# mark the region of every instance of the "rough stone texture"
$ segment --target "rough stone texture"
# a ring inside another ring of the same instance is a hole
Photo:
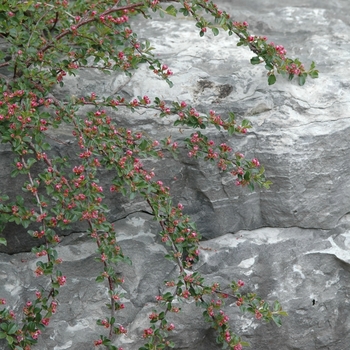
[[[201,260],[197,268],[210,283],[216,281],[225,286],[231,280],[241,278],[246,282],[248,289],[266,297],[267,301],[280,300],[290,315],[284,319],[282,328],[278,328],[272,324],[264,325],[247,315],[241,315],[233,300],[228,300],[226,309],[237,332],[250,342],[252,349],[301,350],[323,349],[346,350],[349,342],[349,311],[350,298],[348,288],[350,281],[350,218],[348,217],[333,231],[314,229],[288,228],[262,228],[250,231],[243,230],[234,235],[228,234],[202,243]],[[81,232],[65,238],[58,251],[63,260],[62,271],[68,278],[68,285],[61,289],[59,311],[54,317],[39,343],[38,348],[44,350],[79,349],[93,349],[92,341],[103,331],[95,325],[96,318],[103,317],[107,311],[104,305],[107,297],[106,285],[94,283],[94,279],[101,266],[94,262],[95,246]],[[165,249],[158,241],[156,224],[149,215],[137,213],[119,221],[117,227],[118,237],[124,251],[133,261],[133,266],[119,266],[125,280],[123,285],[125,309],[118,314],[118,322],[128,327],[129,334],[122,337],[117,344],[125,349],[135,350],[142,345],[142,331],[148,324],[147,316],[156,306],[155,297],[163,287],[163,280],[170,280],[176,268],[164,259]],[[1,254],[0,272],[1,297],[8,299],[8,304],[20,310],[22,302],[31,299],[39,281],[32,274],[36,260],[30,252],[11,255]],[[182,304],[182,313],[170,320],[176,324],[174,335],[177,345],[175,349],[194,349],[198,350],[219,349],[215,343],[215,335],[201,319],[201,311],[192,304]]]
[[[252,193],[234,187],[231,177],[223,176],[215,169],[182,156],[180,165],[170,160],[157,164],[159,177],[172,186],[172,191],[194,217],[207,240],[202,246],[214,249],[201,251],[203,259],[197,268],[211,280],[224,282],[241,277],[250,288],[270,300],[279,299],[289,314],[281,328],[261,324],[238,313],[234,306],[228,308],[232,321],[240,334],[250,341],[254,350],[310,350],[314,349],[347,350],[350,340],[349,303],[350,225],[349,106],[350,21],[348,17],[350,3],[346,0],[323,3],[312,0],[262,1],[242,0],[237,1],[217,0],[220,6],[230,11],[236,20],[247,20],[253,33],[267,35],[270,40],[285,45],[290,56],[296,56],[306,63],[316,60],[321,76],[316,81],[308,80],[304,88],[279,78],[277,83],[269,88],[263,67],[248,64],[252,55],[248,50],[235,47],[235,39],[222,34],[215,38],[209,35],[200,39],[193,23],[187,19],[171,18],[137,23],[135,29],[140,36],[150,38],[161,59],[174,70],[173,90],[153,76],[145,66],[132,79],[122,76],[88,75],[69,81],[61,94],[77,94],[90,90],[107,95],[118,93],[131,97],[144,94],[194,102],[200,111],[213,109],[222,114],[231,111],[252,121],[254,127],[247,137],[237,137],[227,140],[233,147],[246,152],[248,156],[257,156],[264,165],[268,176],[274,183],[271,189]],[[134,262],[133,266],[120,266],[125,278],[125,310],[117,321],[128,327],[129,333],[122,340],[124,349],[136,350],[141,343],[142,330],[146,325],[145,316],[154,306],[154,298],[168,274],[174,273],[172,265],[162,258],[165,251],[156,238],[157,228],[148,215],[139,211],[146,208],[141,202],[110,201],[112,209],[110,219],[116,222],[116,229],[124,249]],[[95,326],[95,319],[104,314],[106,286],[94,284],[94,278],[100,267],[93,262],[95,248],[81,232],[65,237],[59,251],[64,261],[63,268],[69,282],[60,295],[60,307],[37,349],[93,349],[92,342],[102,331]],[[30,253],[10,255],[1,254],[0,295],[17,309],[31,296],[37,283],[31,273],[36,261]],[[176,321],[176,349],[217,350],[214,333],[200,320],[200,310],[193,310],[193,305],[184,305],[184,317]],[[145,112],[129,116],[115,115],[122,123],[145,130],[151,135],[171,135],[175,138],[183,138],[188,132],[181,134],[165,119],[154,120],[153,115]],[[0,187],[16,192],[16,179],[8,186],[8,154],[4,148],[0,155]],[[6,233],[21,250],[31,245],[9,226]],[[70,145],[57,145],[54,152],[73,153]],[[70,139],[67,129],[57,135],[64,141]],[[225,140],[225,135],[209,130],[213,138]]]

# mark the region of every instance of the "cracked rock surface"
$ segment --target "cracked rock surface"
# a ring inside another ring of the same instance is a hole
[[[217,0],[217,4],[232,14],[234,20],[247,21],[253,34],[266,35],[270,41],[284,45],[289,56],[298,57],[308,66],[314,59],[320,72],[320,79],[307,81],[303,88],[280,77],[275,85],[268,86],[264,66],[251,66],[249,60],[253,55],[248,49],[236,47],[236,39],[221,33],[217,38],[209,34],[201,39],[193,22],[182,17],[161,19],[154,15],[154,21],[140,20],[134,27],[140,38],[149,38],[155,49],[155,54],[174,71],[172,89],[157,79],[147,67],[142,67],[132,78],[88,72],[74,80],[70,80],[58,94],[82,94],[92,90],[106,96],[116,92],[130,98],[141,95],[190,102],[203,112],[213,109],[223,115],[230,111],[253,122],[253,127],[247,136],[230,138],[213,130],[207,130],[214,140],[226,142],[249,157],[257,157],[265,167],[267,176],[273,183],[270,189],[252,192],[235,187],[232,179],[207,164],[188,159],[183,150],[179,163],[171,159],[152,165],[161,179],[171,187],[176,200],[181,201],[197,223],[206,241],[202,243],[201,260],[196,268],[211,281],[217,281],[224,285],[232,279],[244,279],[247,288],[258,293],[268,301],[279,300],[289,315],[279,329],[272,324],[266,325],[238,312],[233,300],[228,302],[227,310],[235,330],[257,350],[348,350],[350,341],[350,299],[349,295],[350,271],[350,38],[350,2],[343,0],[330,2],[291,0],[284,1],[270,0]],[[176,272],[172,264],[163,258],[165,249],[157,237],[158,228],[143,202],[106,199],[111,208],[110,220],[114,222],[124,252],[134,261],[132,266],[120,266],[120,272],[125,278],[125,306],[117,321],[128,328],[128,334],[117,341],[126,350],[136,350],[142,343],[142,330],[148,326],[147,314],[155,307],[154,298],[163,286],[162,282]],[[103,331],[96,326],[95,320],[106,315],[106,286],[93,282],[100,268],[94,261],[95,247],[84,235],[84,227],[76,226],[58,249],[63,260],[62,271],[67,277],[67,286],[61,289],[59,311],[53,318],[37,347],[42,350],[95,349],[92,342]],[[23,252],[34,243],[15,225],[9,225],[5,231],[10,248],[0,255],[0,293],[16,311],[32,296],[38,282],[32,272],[37,259],[31,254]],[[202,320],[200,311],[192,305],[183,304],[183,314],[173,320],[176,325],[174,336],[177,349],[216,350],[215,335]],[[152,135],[185,138],[192,130],[184,130],[181,135],[168,119],[155,119],[153,113],[142,112],[129,115],[115,115],[123,124],[141,129]],[[10,194],[20,193],[20,179],[10,179],[9,151],[3,147],[0,151],[0,188],[9,188]],[[52,151],[73,158],[74,146],[57,144]],[[65,141],[70,139],[69,129],[56,131],[55,136]],[[102,185],[107,186],[110,174],[104,174]]]

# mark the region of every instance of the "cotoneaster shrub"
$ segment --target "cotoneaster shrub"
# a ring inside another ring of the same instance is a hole
[[[201,36],[211,32],[215,36],[222,30],[239,39],[237,45],[247,47],[254,53],[251,64],[265,64],[269,84],[275,84],[277,73],[292,79],[296,77],[302,86],[307,76],[318,77],[314,62],[308,71],[299,60],[287,58],[284,46],[268,43],[267,37],[250,34],[248,23],[235,21],[211,1],[201,0],[184,1],[132,0],[23,1],[5,0],[0,5],[0,38],[7,46],[7,50],[0,53],[0,140],[11,148],[14,155],[12,177],[24,178],[23,189],[28,195],[10,198],[2,188],[0,195],[0,221],[2,229],[8,222],[37,228],[28,230],[28,234],[45,242],[31,250],[37,257],[41,257],[34,272],[39,281],[44,278],[50,281],[51,288],[37,290],[17,316],[2,298],[0,303],[6,306],[0,312],[0,338],[5,339],[10,349],[31,349],[56,312],[58,291],[66,284],[66,278],[60,270],[61,259],[54,248],[61,242],[57,232],[67,229],[72,223],[85,222],[88,227],[86,233],[96,244],[101,271],[95,282],[108,284],[110,314],[96,321],[101,327],[101,338],[95,340],[95,345],[115,349],[114,341],[116,336],[123,336],[128,330],[117,322],[119,310],[123,309],[119,287],[124,281],[116,273],[116,264],[131,263],[118,244],[113,226],[107,219],[108,208],[104,202],[105,191],[122,194],[127,197],[141,196],[149,206],[159,225],[159,233],[168,250],[166,257],[179,267],[176,280],[164,282],[168,291],[157,297],[160,307],[149,315],[150,325],[143,333],[144,345],[141,349],[162,349],[175,347],[167,336],[177,326],[167,321],[167,314],[180,311],[174,302],[193,300],[204,310],[203,316],[217,332],[217,341],[225,348],[237,350],[248,344],[233,332],[224,308],[226,298],[234,299],[241,310],[251,312],[256,318],[281,324],[280,316],[286,314],[277,301],[271,306],[253,293],[241,292],[242,281],[232,282],[230,291],[221,289],[219,283],[207,284],[203,277],[191,269],[198,260],[200,235],[191,219],[184,213],[182,203],[173,203],[169,188],[160,180],[156,180],[155,172],[143,165],[143,159],[155,158],[160,159],[167,153],[176,155],[179,144],[168,138],[161,140],[153,139],[139,130],[125,128],[113,113],[117,110],[131,112],[145,108],[153,110],[161,117],[176,115],[175,125],[195,129],[190,137],[183,141],[188,150],[188,156],[212,162],[223,172],[231,172],[237,186],[245,186],[254,189],[254,185],[269,187],[258,159],[246,159],[243,154],[224,143],[217,144],[206,136],[206,128],[211,127],[226,131],[229,135],[246,134],[251,125],[247,120],[237,121],[233,112],[223,117],[212,111],[201,113],[187,101],[166,103],[161,99],[142,96],[128,100],[119,96],[106,98],[99,96],[93,91],[87,96],[73,96],[67,101],[56,97],[53,88],[58,85],[63,86],[67,75],[73,76],[82,69],[95,69],[111,74],[131,74],[141,65],[148,65],[151,74],[155,74],[172,86],[170,68],[155,57],[149,40],[139,40],[132,28],[132,22],[140,15],[152,20],[150,15],[173,16],[179,14],[192,18]],[[77,156],[79,163],[72,165],[50,152],[51,146],[47,139],[47,132],[69,124],[79,150]],[[108,189],[99,185],[99,169],[107,169],[115,174]],[[41,171],[33,171],[35,164],[40,164]],[[82,113],[82,109],[87,106],[89,111]]]

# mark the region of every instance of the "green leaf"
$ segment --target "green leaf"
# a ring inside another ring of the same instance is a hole
[[[268,85],[273,85],[276,81],[276,76],[274,74],[270,74],[272,75],[269,75],[268,80]]]
[[[274,311],[278,311],[282,308],[281,307],[280,303],[276,300],[273,305],[273,309]]]
[[[46,150],[50,150],[51,148],[50,144],[45,142],[42,144],[42,149],[46,151]]]
[[[128,257],[124,257],[123,260],[123,262],[130,266],[132,265],[132,260]]]
[[[250,64],[257,65],[255,64],[260,64],[261,62],[259,57],[258,56],[254,56],[256,57],[251,58],[250,62],[252,63]]]
[[[173,86],[172,80],[171,82],[169,79],[166,79],[166,81],[171,89]]]
[[[314,79],[317,78],[318,78],[318,71],[316,70],[311,71],[309,72],[309,76]]]
[[[0,332],[0,339],[2,339],[6,338],[6,333],[2,332]]]
[[[240,344],[243,346],[248,347],[251,345],[249,343],[244,341],[240,341]]]
[[[305,84],[307,75],[308,74],[304,73],[300,75],[299,76],[299,85],[302,86]]]
[[[34,158],[30,158],[27,160],[27,164],[29,168],[30,167],[35,163],[36,163],[36,159]]]
[[[251,122],[248,120],[244,119],[243,121],[242,119],[241,126],[244,127],[251,127]]]
[[[222,337],[218,338],[220,337],[217,338],[217,343],[220,343],[218,344],[222,343],[222,349],[228,349],[228,345],[229,346],[227,342],[223,342],[221,338]]]
[[[148,141],[144,139],[139,145],[140,150],[145,151],[149,144]]]
[[[13,178],[17,176],[20,172],[16,169],[11,172],[11,177]]]
[[[228,129],[228,131],[229,135],[233,135],[235,132],[235,127],[234,126],[230,126]]]
[[[167,345],[168,347],[173,348],[175,347],[175,343],[171,341],[169,341],[169,343]]]
[[[97,276],[95,280],[97,283],[100,283],[104,281],[104,277],[100,275],[101,276]]]
[[[215,36],[216,36],[220,33],[219,32],[218,28],[214,27],[211,28],[214,35]]]
[[[172,5],[171,5],[167,7],[165,11],[168,13],[166,14],[176,17],[177,13],[177,9]]]
[[[5,238],[1,237],[0,238],[0,244],[7,246],[7,240]]]
[[[16,324],[12,323],[14,324],[10,324],[10,326],[7,332],[9,334],[13,334],[17,331],[17,327]]]
[[[12,344],[14,341],[13,337],[11,336],[6,336],[6,340],[10,346],[11,344],[12,346]]]
[[[184,16],[188,16],[189,15],[189,11],[187,9],[183,8],[182,8],[178,11],[182,13],[183,13]]]
[[[281,318],[279,316],[273,315],[272,314],[272,318],[275,323],[278,327],[282,326]]]
[[[165,258],[166,259],[172,261],[176,260],[175,259],[172,255],[168,254],[164,256]]]

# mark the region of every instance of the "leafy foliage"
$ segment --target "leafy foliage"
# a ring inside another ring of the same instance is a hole
[[[225,299],[234,298],[241,310],[253,313],[257,319],[272,320],[279,326],[285,313],[277,301],[272,308],[264,301],[253,294],[240,292],[243,282],[232,283],[230,292],[224,291],[218,284],[208,285],[199,274],[188,270],[198,261],[200,235],[191,219],[183,213],[183,204],[173,204],[169,189],[161,180],[156,181],[154,172],[143,165],[142,160],[148,158],[161,159],[166,152],[175,156],[179,145],[168,138],[158,141],[139,131],[128,129],[112,117],[116,110],[152,109],[162,117],[176,115],[175,125],[196,129],[183,143],[188,150],[188,156],[212,162],[223,172],[230,172],[235,179],[237,186],[270,186],[264,175],[264,169],[256,158],[249,160],[226,144],[216,145],[204,132],[210,125],[231,135],[246,134],[251,126],[248,120],[238,121],[232,112],[225,119],[213,111],[203,114],[184,101],[167,104],[158,97],[151,101],[146,95],[127,101],[120,96],[104,98],[92,91],[88,96],[73,96],[65,100],[55,97],[53,87],[64,85],[67,76],[74,76],[83,69],[99,70],[108,74],[123,73],[129,75],[142,64],[147,64],[151,71],[171,86],[172,70],[153,55],[153,49],[149,40],[141,41],[132,30],[132,18],[143,16],[151,20],[150,13],[175,16],[179,13],[194,19],[200,36],[205,35],[208,27],[216,37],[221,29],[237,36],[239,46],[246,46],[256,54],[251,60],[252,65],[264,62],[268,73],[268,84],[274,84],[278,73],[286,75],[290,79],[297,76],[302,86],[307,76],[316,78],[318,74],[314,64],[306,71],[301,61],[287,58],[284,47],[268,44],[265,37],[250,35],[247,23],[234,22],[226,12],[220,11],[214,3],[208,0],[176,1],[169,5],[169,1],[147,0],[122,0],[30,1],[5,0],[0,5],[0,38],[8,44],[7,52],[0,52],[1,83],[0,90],[0,140],[11,148],[14,155],[12,177],[25,178],[23,189],[36,205],[19,195],[13,199],[5,193],[0,194],[0,231],[7,222],[14,222],[26,228],[31,224],[37,227],[27,233],[35,238],[43,239],[45,243],[32,249],[35,256],[47,258],[37,262],[36,276],[46,276],[51,282],[51,290],[36,290],[34,301],[28,301],[23,308],[23,319],[17,323],[14,312],[4,308],[0,313],[0,338],[6,340],[10,349],[30,349],[49,322],[57,307],[57,296],[67,280],[59,268],[61,261],[54,246],[61,242],[56,230],[65,230],[72,223],[82,221],[88,224],[87,234],[95,243],[102,269],[95,282],[108,284],[110,315],[96,324],[108,329],[108,335],[102,335],[95,345],[103,345],[112,350],[118,348],[113,344],[112,336],[126,334],[126,328],[116,325],[116,313],[123,308],[119,286],[123,281],[116,272],[116,263],[131,263],[118,244],[112,224],[107,221],[108,208],[104,202],[104,190],[99,184],[99,169],[107,169],[115,174],[108,190],[133,198],[138,195],[147,202],[160,226],[160,237],[168,249],[167,257],[179,267],[177,280],[165,282],[169,290],[157,298],[163,311],[155,310],[150,316],[151,326],[142,333],[146,343],[141,349],[162,349],[175,347],[168,337],[175,326],[167,322],[167,313],[181,311],[174,306],[177,301],[195,300],[198,306],[204,308],[203,316],[218,332],[217,341],[227,348],[238,350],[247,344],[233,332],[223,309]],[[77,164],[70,165],[66,159],[52,155],[46,132],[69,125],[79,149]],[[42,171],[34,171],[36,164],[40,164]],[[89,107],[89,112],[82,112],[84,107]],[[6,244],[5,238],[0,238],[0,243]]]

